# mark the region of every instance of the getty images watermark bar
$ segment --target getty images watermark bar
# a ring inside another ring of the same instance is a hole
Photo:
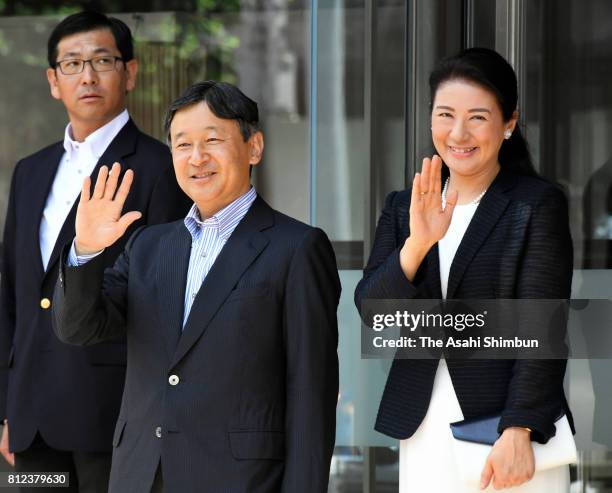
[[[362,358],[437,359],[441,357],[463,359],[519,359],[612,358],[612,301],[605,299],[583,300],[540,300],[532,299],[510,300],[415,300],[364,300],[362,306],[362,330],[361,334]]]

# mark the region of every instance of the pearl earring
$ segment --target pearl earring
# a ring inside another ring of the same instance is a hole
[[[512,135],[512,131],[508,129],[504,133],[504,137],[506,140],[510,139],[511,135]]]

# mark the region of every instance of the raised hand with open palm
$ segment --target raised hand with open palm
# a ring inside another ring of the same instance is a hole
[[[421,263],[433,245],[444,237],[449,227],[458,196],[457,190],[452,192],[446,197],[446,207],[442,209],[441,179],[442,159],[435,154],[432,159],[424,158],[421,173],[416,174],[413,181],[409,219],[410,234],[400,252],[400,263],[407,278],[412,281]]]
[[[132,170],[126,171],[119,186],[119,178],[121,167],[119,163],[114,163],[110,172],[107,167],[102,165],[92,194],[91,190],[91,180],[89,176],[84,180],[76,216],[76,231],[75,246],[77,255],[89,254],[97,252],[111,245],[124,234],[128,227],[143,215],[137,211],[132,211],[121,215],[122,210],[133,180],[134,174]]]

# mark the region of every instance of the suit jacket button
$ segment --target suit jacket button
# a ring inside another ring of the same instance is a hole
[[[176,375],[171,375],[168,380],[170,385],[176,386],[179,382],[180,381],[178,376]]]
[[[51,305],[51,301],[47,298],[43,298],[42,300],[41,298],[40,304],[41,308],[45,309],[46,311]]]
[[[162,429],[159,425],[155,430],[155,434],[157,438],[161,438],[162,436]]]

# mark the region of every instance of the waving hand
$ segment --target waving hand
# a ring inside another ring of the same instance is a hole
[[[111,245],[124,234],[128,227],[143,215],[137,211],[132,211],[121,215],[122,210],[133,180],[134,174],[132,170],[127,170],[119,186],[119,178],[121,167],[118,163],[114,163],[110,172],[106,166],[101,167],[93,192],[91,193],[91,180],[89,176],[84,180],[76,217],[76,230],[75,247],[79,255],[97,252]]]

